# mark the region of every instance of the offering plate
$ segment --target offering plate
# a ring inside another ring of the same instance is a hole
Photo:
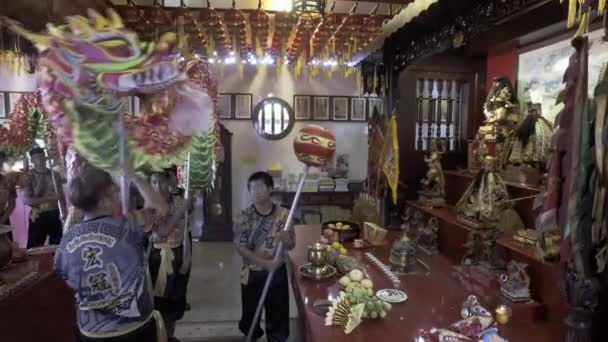
[[[299,272],[303,277],[316,280],[324,280],[330,278],[336,274],[336,269],[332,266],[328,265],[320,266],[315,266],[309,263],[304,265],[299,268]]]

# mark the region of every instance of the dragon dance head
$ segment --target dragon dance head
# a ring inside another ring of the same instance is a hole
[[[63,121],[67,103],[93,110],[98,113],[116,113],[120,111],[128,95],[144,95],[144,107],[148,109],[150,116],[164,116],[172,123],[192,122],[183,119],[183,115],[190,115],[195,107],[208,106],[209,102],[208,97],[188,86],[185,75],[180,69],[179,62],[178,39],[174,33],[166,33],[159,38],[157,42],[142,42],[134,32],[126,28],[118,14],[110,8],[106,17],[90,9],[87,17],[81,16],[66,17],[67,25],[59,26],[48,24],[46,34],[31,33],[13,22],[14,30],[34,43],[42,53],[39,62],[40,69],[39,86],[41,90],[45,107],[53,116],[56,121]],[[208,127],[185,127],[182,123],[181,127],[172,127],[184,134],[193,134]],[[69,122],[55,122],[61,127],[62,135],[71,136]]]

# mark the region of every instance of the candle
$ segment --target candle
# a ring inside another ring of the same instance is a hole
[[[498,323],[503,325],[508,323],[509,320],[512,313],[511,309],[508,307],[504,305],[500,305],[495,309],[496,319]]]

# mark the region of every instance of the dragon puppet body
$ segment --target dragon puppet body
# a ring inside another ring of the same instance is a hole
[[[141,42],[135,33],[125,28],[120,17],[111,8],[106,18],[95,11],[89,11],[88,17],[78,16],[67,17],[67,25],[58,27],[48,23],[46,34],[36,34],[23,29],[18,23],[10,22],[15,31],[32,41],[41,51],[39,62],[39,84],[43,105],[63,143],[74,146],[91,164],[107,171],[117,170],[120,166],[120,140],[124,137],[128,158],[136,170],[159,170],[183,161],[195,142],[211,135],[214,127],[213,100],[203,89],[188,79],[188,70],[198,63],[185,63],[178,50],[180,43],[174,33],[165,33],[155,42]],[[142,112],[136,116],[124,110],[127,98],[132,95],[142,96]]]

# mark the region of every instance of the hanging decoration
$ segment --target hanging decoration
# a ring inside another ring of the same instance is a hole
[[[217,56],[221,58],[225,57],[229,52],[228,36],[222,17],[217,10],[211,7],[211,2],[207,0],[207,7],[200,10],[198,20],[200,25],[205,31],[205,36],[208,43],[207,46],[207,56]]]
[[[276,62],[278,68],[285,60],[289,42],[293,39],[294,27],[296,20],[292,13],[280,12],[274,15],[273,20],[273,28],[272,41],[270,51],[270,55]]]
[[[339,14],[334,12],[336,3],[334,1],[328,13],[323,17],[321,21],[317,26],[312,35],[311,43],[311,59],[309,62],[316,60],[329,60],[331,54],[329,41],[337,28],[341,26],[345,16],[345,14]]]
[[[236,1],[232,0],[232,7],[224,12],[224,19],[228,32],[230,38],[230,42],[233,54],[241,59],[246,59],[247,47],[246,22],[244,14],[236,8]]]
[[[180,0],[180,7],[176,10],[178,21],[178,31],[180,31],[188,37],[188,43],[190,47],[189,51],[197,52],[201,52],[206,51],[206,47],[207,43],[205,36],[199,23],[197,19],[187,7],[184,0]]]
[[[567,27],[570,28],[574,27],[579,22],[579,26],[575,35],[576,36],[580,36],[589,33],[589,25],[591,21],[591,15],[593,10],[597,8],[597,16],[605,16],[606,0],[568,0],[568,8]],[[564,0],[559,0],[562,4]],[[605,25],[608,25],[608,24],[605,20]]]
[[[47,148],[47,152],[52,159],[59,160],[59,147],[54,130],[47,119],[46,113],[41,109],[41,98],[39,92],[25,93],[19,97],[9,117],[8,124],[8,128],[0,124],[0,152],[4,153],[8,159],[15,159],[23,157],[28,151],[36,145],[35,139],[39,138],[44,141]]]
[[[344,64],[350,62],[352,56],[357,49],[357,34],[362,28],[366,16],[361,14],[356,13],[358,3],[355,3],[342,23],[337,29],[332,38],[332,44],[334,48],[333,55],[339,56],[338,62]]]
[[[327,77],[331,77],[333,72],[343,70],[343,77],[348,77],[356,70],[353,58],[369,49],[370,42],[381,33],[383,24],[389,16],[378,14],[378,4],[370,14],[355,13],[357,5],[348,13],[335,13],[335,1],[329,7],[326,14],[326,1],[307,0],[295,1],[292,12],[281,12],[269,13],[264,10],[262,1],[258,0],[258,6],[254,9],[239,9],[237,1],[233,1],[230,9],[215,9],[211,7],[211,1],[207,0],[207,7],[194,9],[186,7],[184,0],[180,0],[180,7],[162,7],[158,0],[150,7],[137,7],[129,0],[126,6],[117,6],[126,17],[126,21],[142,35],[151,40],[158,39],[163,32],[176,32],[181,27],[190,40],[192,52],[208,58],[210,63],[231,64],[237,64],[241,73],[245,64],[260,66],[271,64],[276,64],[279,71],[285,65],[290,65],[298,76],[305,67],[312,69],[309,75],[316,76],[322,69]]]
[[[295,33],[293,38],[289,45],[288,56],[288,63],[295,63],[295,74],[297,78],[301,73],[302,69],[307,63],[310,53],[310,45],[309,43],[312,31],[316,26],[319,20],[318,18],[311,18],[307,16],[300,16],[295,29]]]
[[[262,0],[259,0],[257,9],[249,13],[249,21],[250,27],[252,34],[252,40],[254,48],[255,54],[258,58],[262,58],[265,54],[267,47],[267,42],[269,33],[270,25],[270,18],[268,14],[262,9]]]

